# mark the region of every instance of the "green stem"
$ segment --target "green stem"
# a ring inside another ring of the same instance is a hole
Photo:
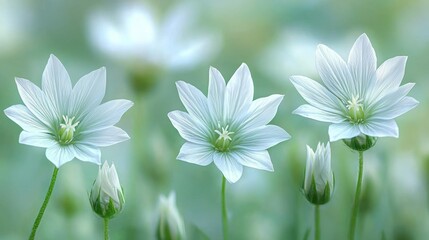
[[[109,227],[109,218],[104,218],[104,238],[105,240],[109,240],[109,235],[108,231]]]
[[[361,187],[362,183],[363,171],[363,151],[359,151],[359,168],[358,179],[354,201],[353,207],[350,224],[349,238],[350,240],[354,240],[355,236],[356,223],[360,200]]]
[[[227,211],[225,199],[225,192],[226,180],[224,176],[222,176],[222,190],[221,194],[222,200],[222,214],[223,232],[223,239],[226,240],[228,239],[228,228],[227,215]]]
[[[35,220],[33,226],[29,239],[32,240],[35,238],[36,232],[40,223],[46,208],[51,196],[56,180],[57,175],[59,168],[55,167],[54,168],[54,169],[50,183],[49,187],[47,192],[43,203]]]
[[[321,205],[315,205],[315,238],[313,239],[317,240],[320,240],[320,208],[319,210],[320,206]]]

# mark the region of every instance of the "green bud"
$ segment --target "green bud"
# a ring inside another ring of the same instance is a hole
[[[120,213],[124,205],[125,201],[122,188],[120,185],[116,170],[113,163],[110,168],[106,160],[103,165],[98,174],[97,178],[94,183],[90,193],[90,200],[91,206],[94,212],[103,218],[113,218],[116,214]]]
[[[362,134],[359,135],[350,139],[343,139],[343,141],[347,146],[353,150],[360,151],[365,151],[369,149],[375,145],[377,141],[377,137],[373,137]]]
[[[303,189],[303,192],[307,200],[311,203],[317,205],[321,205],[327,203],[331,198],[333,194],[334,186],[335,182],[333,173],[331,169],[331,155],[329,141],[326,145],[319,143],[315,152],[307,145],[307,159],[305,177]]]
[[[157,233],[156,235],[158,240],[181,240],[186,239],[185,228],[183,220],[177,208],[176,203],[175,192],[171,192],[167,199],[165,196],[161,196],[159,202],[159,217],[157,229]]]

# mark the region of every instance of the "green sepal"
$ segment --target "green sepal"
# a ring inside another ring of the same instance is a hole
[[[171,240],[174,238],[171,236],[171,232],[170,229],[167,222],[167,224],[163,223],[163,225],[160,220],[157,227],[156,238],[158,240]]]
[[[91,194],[90,196],[90,200],[91,206],[94,212],[102,218],[106,218],[110,219],[114,217],[119,213],[121,212],[123,207],[124,201],[124,197],[122,194],[118,194],[120,202],[118,206],[115,206],[115,204],[113,200],[109,196],[109,201],[107,204],[100,199],[100,192],[98,192],[98,195],[95,201],[91,201]]]
[[[362,134],[355,137],[348,139],[343,139],[343,141],[347,146],[353,150],[360,151],[365,151],[369,149],[375,145],[377,141],[378,138]]]
[[[310,189],[307,193],[303,188],[303,192],[307,200],[311,203],[315,205],[321,205],[325,204],[330,201],[332,194],[333,190],[332,192],[329,185],[329,183],[326,183],[323,194],[319,194],[317,191],[314,176],[312,176],[312,180],[311,182]],[[334,180],[334,184],[332,185],[335,185],[335,179],[333,176]]]

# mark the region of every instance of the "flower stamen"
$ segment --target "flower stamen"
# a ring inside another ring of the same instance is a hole
[[[351,99],[347,101],[347,105],[346,106],[349,111],[348,113],[349,115],[348,117],[352,123],[361,123],[365,120],[364,119],[363,100],[358,96],[360,95],[353,95]]]
[[[231,136],[229,136],[235,133],[231,131],[228,131],[229,125],[228,125],[225,127],[221,127],[219,123],[218,124],[218,129],[215,130],[215,134],[216,132],[219,136],[215,142],[215,145],[214,143],[216,150],[217,150],[221,152],[225,152],[229,150],[230,144],[232,140]],[[221,130],[221,131],[219,130],[220,128]]]
[[[62,117],[64,121],[64,123],[60,123],[60,128],[58,136],[59,138],[59,142],[62,144],[68,144],[72,142],[74,135],[75,130],[76,132],[76,128],[79,123],[79,121],[73,123],[73,121],[75,118],[76,117],[69,118],[68,116],[64,116],[64,114]]]

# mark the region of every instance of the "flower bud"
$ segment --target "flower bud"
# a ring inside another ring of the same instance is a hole
[[[372,137],[367,135],[361,134],[357,136],[350,139],[343,139],[343,142],[350,148],[354,150],[361,151],[365,151],[369,149],[375,145],[377,141],[377,137]]]
[[[93,211],[103,218],[111,218],[121,211],[125,202],[123,192],[117,174],[114,164],[109,167],[109,166],[106,160],[103,165],[99,170],[98,176],[93,185],[90,195],[90,201]]]
[[[307,145],[307,158],[305,176],[304,185],[304,189],[303,189],[305,196],[309,202],[313,204],[318,205],[324,204],[328,202],[332,196],[334,188],[334,178],[333,173],[331,167],[331,157],[330,146],[329,141],[326,145],[319,143],[315,152]]]
[[[171,192],[167,198],[164,196],[160,196],[159,203],[159,217],[157,231],[157,240],[178,240],[185,239],[185,228],[183,220],[178,211],[176,204],[176,200],[175,193]]]

